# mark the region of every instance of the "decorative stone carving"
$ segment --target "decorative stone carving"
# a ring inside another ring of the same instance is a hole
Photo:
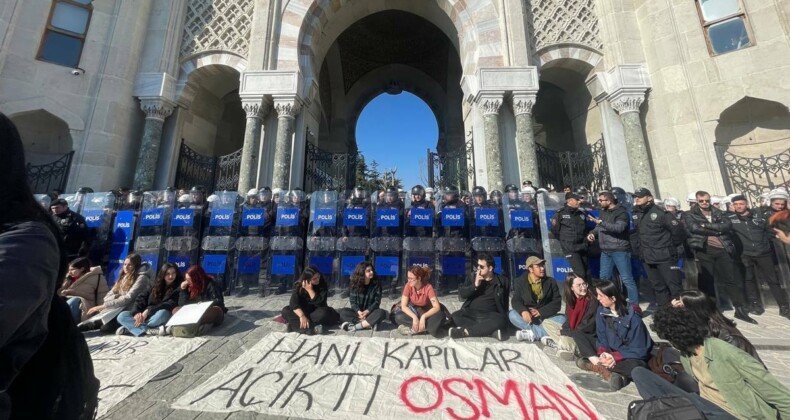
[[[149,99],[143,99],[141,102],[141,108],[146,114],[146,119],[154,119],[163,121],[172,114],[174,107],[173,105],[160,99],[151,100]]]
[[[594,9],[594,0],[527,0],[527,6],[530,11],[527,21],[530,31],[533,35],[532,40],[535,51],[554,44],[567,43],[576,43],[602,50],[602,42],[599,35],[599,28],[597,16]]]
[[[622,114],[630,112],[634,112],[638,113],[642,104],[644,100],[644,95],[629,95],[627,96],[623,96],[617,99],[610,102],[612,107],[618,114]]]
[[[494,115],[498,114],[502,104],[502,97],[494,98],[487,98],[483,97],[478,100],[478,106],[483,113],[483,115]]]
[[[249,40],[252,24],[252,14],[254,7],[254,0],[189,0],[185,25],[182,39],[181,56],[187,56],[204,51],[227,51],[234,52],[243,57],[247,56],[249,49]]]
[[[535,101],[535,96],[529,97],[524,96],[514,95],[513,100],[513,106],[514,116],[525,114],[531,114]]]
[[[242,107],[246,114],[247,118],[257,118],[261,119],[265,117],[269,112],[270,108],[267,104],[262,104],[259,102],[243,102]]]
[[[277,114],[279,118],[287,118],[294,119],[301,109],[301,104],[297,99],[280,100],[276,99],[274,102],[274,109]]]

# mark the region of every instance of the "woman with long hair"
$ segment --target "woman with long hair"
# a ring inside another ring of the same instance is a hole
[[[543,327],[549,335],[546,339],[541,339],[548,348],[557,348],[560,358],[570,361],[575,360],[577,352],[581,357],[589,358],[597,355],[589,350],[596,348],[596,316],[600,306],[593,291],[589,287],[589,283],[582,277],[571,271],[564,282],[563,297],[566,319],[561,325],[551,319],[543,320]],[[581,348],[585,349],[586,354],[580,352]],[[582,342],[581,346],[576,342]]]
[[[67,274],[58,292],[59,295],[65,298],[76,324],[85,319],[89,310],[94,307],[103,303],[103,299],[109,289],[100,266],[91,267],[91,261],[86,257],[79,257],[69,263]]]
[[[762,363],[762,362],[755,348],[751,343],[737,328],[735,322],[724,316],[718,309],[714,300],[699,290],[688,290],[681,292],[680,296],[672,301],[672,306],[676,308],[686,308],[690,314],[701,322],[708,324],[712,336],[735,346],[749,354]]]
[[[611,390],[619,390],[630,382],[632,370],[636,367],[646,367],[653,345],[649,332],[640,315],[636,313],[633,305],[628,305],[619,287],[613,282],[601,282],[596,285],[597,299],[601,306],[596,316],[596,341],[597,349],[583,348],[587,344],[579,341],[580,351],[584,354],[596,354],[586,358],[582,358],[577,361],[577,366],[584,370],[595,372],[608,382]]]
[[[339,322],[339,313],[327,305],[328,285],[316,266],[310,266],[304,269],[296,283],[288,305],[282,309],[282,315],[288,326],[288,332],[296,332],[310,335],[323,333],[325,328],[335,325]]]
[[[356,267],[350,278],[350,292],[349,299],[350,307],[341,309],[339,314],[342,321],[341,329],[345,331],[354,331],[372,328],[375,330],[377,325],[387,317],[387,312],[379,307],[381,300],[382,289],[381,285],[376,277],[373,265],[369,262],[361,262]]]
[[[105,296],[103,304],[95,306],[86,312],[87,318],[98,314],[102,318],[82,322],[79,326],[81,331],[87,331],[99,329],[103,332],[117,332],[120,327],[116,319],[119,313],[133,308],[136,300],[140,295],[148,292],[151,286],[150,271],[150,265],[143,262],[139,254],[129,253],[124,261],[119,279]],[[115,313],[110,320],[106,318]]]
[[[183,281],[183,277],[177,265],[170,263],[165,263],[159,270],[153,286],[149,293],[141,294],[136,300],[133,310],[124,311],[119,314],[117,319],[121,327],[115,332],[120,335],[130,334],[135,336],[148,335],[165,335],[165,325],[170,318],[172,310],[177,306],[180,293],[180,286]]]
[[[448,322],[448,310],[440,303],[433,287],[429,282],[432,270],[428,267],[418,265],[414,265],[409,268],[407,275],[407,282],[403,289],[400,304],[395,306],[391,317],[394,324],[399,325],[398,330],[402,335],[409,335],[427,332],[436,338],[440,328]]]
[[[210,276],[205,271],[200,265],[194,265],[185,272],[184,279],[180,284],[180,290],[178,300],[178,306],[171,311],[173,315],[179,311],[181,307],[191,304],[206,302],[212,302],[212,304],[199,321],[199,335],[203,334],[209,329],[220,325],[224,320],[224,315],[227,311],[224,302],[223,292],[221,286]]]

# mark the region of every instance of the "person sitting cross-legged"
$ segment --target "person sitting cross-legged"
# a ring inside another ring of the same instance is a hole
[[[461,309],[452,314],[452,320],[455,326],[449,330],[450,337],[454,339],[469,337],[493,336],[501,341],[503,330],[507,325],[507,319],[509,288],[507,279],[494,273],[495,263],[493,255],[482,253],[477,256],[477,265],[474,277],[468,277],[466,281],[459,289],[459,298],[465,299]]]
[[[429,281],[432,269],[419,265],[414,265],[409,268],[407,275],[408,283],[404,286],[400,302],[394,306],[391,315],[391,321],[398,326],[398,331],[403,335],[419,334],[427,331],[432,337],[437,337],[440,329],[447,323],[447,309],[440,303],[432,286]]]
[[[552,320],[547,320],[542,324],[549,335],[540,340],[548,347],[557,349],[561,359],[569,361],[575,360],[577,354],[583,357],[596,356],[594,352],[596,340],[596,317],[600,305],[596,298],[595,289],[590,289],[589,284],[585,279],[575,273],[569,273],[566,279],[563,294],[566,319],[565,323],[560,324]],[[579,348],[585,348],[589,353],[583,354]],[[580,342],[587,343],[580,346],[575,343]]]
[[[288,305],[282,309],[282,315],[288,324],[287,331],[309,335],[318,334],[323,334],[325,329],[337,324],[340,318],[338,312],[327,305],[328,289],[327,284],[317,267],[309,266],[303,270],[296,284]]]
[[[350,278],[351,287],[349,299],[350,304],[350,308],[343,308],[339,311],[339,315],[342,321],[341,330],[352,332],[365,329],[376,328],[387,316],[387,312],[379,307],[380,306],[382,290],[380,282],[376,278],[373,265],[369,262],[361,262],[356,267]]]
[[[172,310],[177,307],[180,294],[180,286],[183,281],[183,277],[177,265],[170,263],[166,263],[160,268],[153,286],[149,293],[140,294],[135,302],[134,310],[121,312],[116,319],[121,326],[116,331],[117,336],[129,334],[136,336],[147,335],[165,335],[165,325],[170,318]]]
[[[542,325],[545,320],[551,319],[559,324],[565,323],[565,315],[559,314],[562,299],[557,282],[553,278],[546,276],[545,261],[536,256],[531,256],[526,260],[527,271],[514,282],[514,292],[511,300],[512,308],[508,315],[510,321],[518,330],[515,337],[519,340],[533,342],[549,335]]]

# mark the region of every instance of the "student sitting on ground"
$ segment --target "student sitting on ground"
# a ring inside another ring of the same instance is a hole
[[[287,322],[289,332],[296,332],[309,335],[322,334],[326,328],[336,325],[339,321],[339,313],[327,305],[328,287],[317,267],[310,266],[304,269],[295,285],[295,289],[290,299],[289,305],[282,309],[282,316]]]
[[[95,306],[103,303],[103,300],[109,289],[100,266],[91,267],[89,258],[83,257],[79,257],[69,264],[67,275],[59,291],[59,295],[65,297],[75,323],[80,323],[86,316],[88,311]]]
[[[707,418],[790,419],[790,389],[782,385],[758,360],[734,346],[711,336],[710,326],[684,308],[661,308],[654,316],[652,328],[660,338],[667,340],[682,353],[681,362],[686,372],[691,373],[698,383],[700,394],[691,393],[678,388],[647,369],[635,368],[631,374],[642,398],[680,396],[690,400]]]
[[[541,339],[547,347],[557,349],[561,359],[569,361],[575,360],[577,352],[581,357],[589,358],[598,355],[594,352],[596,341],[596,315],[599,309],[599,304],[596,298],[595,291],[590,289],[587,281],[574,273],[569,273],[566,279],[563,294],[563,299],[565,303],[565,321],[562,325],[551,319],[544,321],[543,326],[549,335]],[[579,352],[583,347],[587,353],[585,354]],[[577,345],[580,340],[583,345]]]
[[[490,254],[482,253],[477,255],[477,265],[474,277],[469,276],[464,284],[459,287],[459,298],[465,299],[461,309],[452,314],[452,320],[455,326],[449,330],[450,337],[454,339],[469,337],[478,337],[493,336],[499,340],[503,340],[503,329],[507,327],[508,300],[509,294],[508,280],[494,273],[495,265],[494,259]]]
[[[140,295],[135,303],[135,308],[131,311],[124,311],[119,314],[117,320],[121,326],[116,330],[116,334],[121,335],[130,334],[135,336],[148,335],[165,335],[165,325],[170,318],[173,310],[178,304],[180,293],[180,286],[184,280],[178,267],[171,263],[166,263],[160,269],[150,293]]]
[[[433,287],[429,282],[432,269],[418,265],[414,265],[409,268],[407,275],[407,282],[403,289],[400,304],[395,306],[391,317],[393,323],[399,325],[398,330],[400,334],[405,335],[420,334],[426,331],[436,338],[441,327],[447,323],[447,310],[439,301]]]
[[[582,354],[598,354],[577,360],[577,366],[584,370],[595,372],[608,382],[611,390],[619,390],[630,382],[632,370],[636,367],[647,367],[647,361],[651,354],[653,343],[648,330],[641,318],[635,311],[633,305],[628,305],[619,288],[612,282],[600,282],[597,286],[597,299],[601,306],[596,316],[597,349],[584,348],[588,344],[582,341],[577,343]]]
[[[349,296],[350,308],[341,309],[339,315],[342,320],[341,329],[345,331],[354,331],[372,328],[375,331],[378,324],[387,317],[387,312],[379,308],[381,300],[382,289],[381,285],[375,275],[373,265],[369,262],[361,262],[356,267],[350,278],[350,298]]]
[[[88,318],[98,314],[107,316],[113,311],[118,312],[131,309],[134,305],[136,298],[142,294],[148,292],[151,284],[150,275],[150,265],[142,262],[141,257],[137,254],[131,253],[124,261],[120,277],[110,291],[106,294],[102,305],[95,306],[86,312]],[[101,319],[85,321],[79,325],[80,331],[87,331],[99,329],[103,332],[115,332],[119,326],[115,316],[105,324]]]
[[[536,256],[531,256],[526,260],[527,271],[514,282],[514,292],[511,300],[512,308],[508,314],[510,322],[518,329],[516,336],[517,340],[533,342],[549,335],[541,324],[545,321],[551,319],[560,325],[566,321],[564,315],[558,314],[561,308],[562,299],[555,279],[546,276],[545,261]]]
[[[173,309],[172,314],[174,315],[183,307],[187,305],[205,302],[212,302],[212,304],[199,321],[199,330],[198,335],[202,335],[212,327],[220,326],[224,319],[224,315],[227,311],[224,302],[223,292],[220,285],[210,276],[208,275],[200,265],[194,265],[186,271],[183,280],[180,285],[180,290],[177,307]]]

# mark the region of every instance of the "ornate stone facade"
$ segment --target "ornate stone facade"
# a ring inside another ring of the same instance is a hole
[[[254,0],[189,0],[186,21],[184,28],[181,50],[181,56],[188,56],[205,51],[227,51],[234,52],[241,56],[246,57],[249,51],[249,41],[252,24],[252,14],[254,7]]]
[[[600,50],[603,46],[599,33],[599,21],[594,9],[594,0],[528,0],[526,3],[531,15],[532,19],[527,19],[529,33],[536,51],[551,45],[565,43],[571,43],[584,45]]]

